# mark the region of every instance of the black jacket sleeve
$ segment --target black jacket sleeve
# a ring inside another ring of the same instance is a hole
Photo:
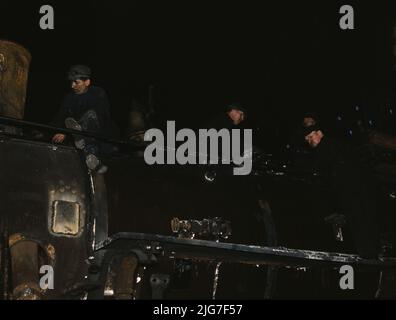
[[[57,113],[53,119],[50,123],[53,126],[57,127],[64,128],[65,126],[64,122],[68,115],[66,104],[66,97],[62,100],[61,106]]]

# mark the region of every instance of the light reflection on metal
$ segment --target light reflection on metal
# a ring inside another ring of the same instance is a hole
[[[93,179],[92,174],[89,174],[90,180],[90,184],[93,198],[95,195],[95,189]]]
[[[204,176],[206,181],[211,182],[213,182],[215,180],[216,176],[216,172],[213,170],[211,171],[207,171]]]
[[[58,236],[74,237],[80,235],[83,229],[85,222],[85,216],[86,212],[83,197],[81,194],[80,190],[76,189],[73,193],[71,189],[66,191],[66,185],[63,180],[59,180],[59,184],[52,187],[48,192],[48,206],[49,204],[48,212],[50,213],[48,216],[48,228],[51,233]],[[68,212],[68,207],[72,211]]]
[[[306,267],[300,267],[296,268],[297,271],[301,271],[306,272],[308,271],[308,268]]]
[[[105,288],[104,295],[105,296],[114,296],[114,291],[113,289]]]
[[[78,234],[80,230],[80,207],[79,203],[75,202],[66,201],[60,200],[56,200],[53,204],[53,214],[51,228],[54,233],[74,236]]]
[[[93,252],[95,250],[96,236],[96,218],[94,218],[93,221],[92,236],[93,234],[92,238],[92,242],[91,244]]]
[[[219,270],[221,266],[222,262],[218,262],[216,265],[214,279],[213,286],[212,299],[214,300],[216,299],[216,295],[218,284],[219,274]]]

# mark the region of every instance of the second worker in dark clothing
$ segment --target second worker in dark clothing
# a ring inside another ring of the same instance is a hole
[[[71,68],[67,76],[71,82],[71,87],[73,91],[65,96],[60,109],[52,124],[59,127],[66,127],[70,129],[95,133],[104,136],[108,136],[111,134],[112,126],[109,109],[109,103],[106,92],[102,88],[91,85],[91,72],[89,68],[85,66],[78,65]],[[100,143],[93,138],[83,138],[80,136],[74,136],[76,148],[82,149],[86,157],[86,162],[89,169],[104,173],[108,168],[101,163],[98,157],[100,150]],[[52,140],[56,143],[62,143],[66,137],[64,134],[55,134]]]
[[[323,177],[330,186],[331,193],[328,195],[332,198],[335,205],[335,209],[346,216],[348,223],[356,249],[359,255],[365,258],[377,258],[379,253],[379,234],[374,182],[368,164],[366,164],[358,148],[354,148],[325,136],[323,132],[316,126],[311,126],[306,128],[304,134],[305,140],[313,150],[313,169]]]

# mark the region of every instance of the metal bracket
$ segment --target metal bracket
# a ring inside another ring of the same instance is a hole
[[[168,288],[170,281],[170,276],[167,274],[152,274],[150,278],[150,283],[152,291],[152,299],[164,299],[165,293]]]

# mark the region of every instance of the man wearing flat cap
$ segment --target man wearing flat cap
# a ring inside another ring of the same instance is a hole
[[[70,68],[68,74],[68,80],[70,81],[72,92],[66,95],[62,102],[61,107],[52,124],[59,127],[66,127],[70,129],[95,133],[99,135],[106,136],[110,134],[112,122],[110,118],[109,103],[106,92],[102,88],[91,85],[91,71],[89,67],[82,65],[75,65]],[[84,138],[75,136],[74,138],[76,147],[82,150],[86,156],[86,162],[89,169],[103,173],[108,169],[104,166],[98,158],[99,148],[99,143],[92,138]],[[67,135],[58,133],[54,135],[52,139],[54,143],[63,143]]]

